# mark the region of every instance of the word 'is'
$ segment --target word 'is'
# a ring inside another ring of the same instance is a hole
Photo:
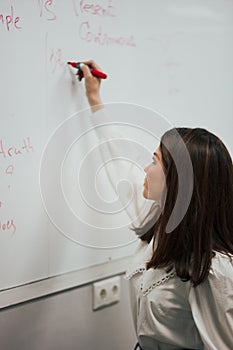
[[[44,17],[49,21],[55,21],[57,17],[54,11],[52,10],[53,0],[38,0],[38,4],[40,12],[40,17]]]

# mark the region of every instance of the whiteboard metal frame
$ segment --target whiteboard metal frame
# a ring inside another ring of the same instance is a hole
[[[87,284],[90,284],[95,281],[107,278],[111,276],[123,274],[126,270],[126,268],[129,264],[132,256],[128,256],[123,258],[107,262],[78,270],[60,275],[55,276],[6,290],[0,291],[0,309],[3,309],[33,300],[51,295],[71,289],[80,287]]]

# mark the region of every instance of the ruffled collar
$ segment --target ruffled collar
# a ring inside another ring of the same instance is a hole
[[[151,241],[149,245],[147,242],[140,241],[134,256],[130,265],[126,272],[125,278],[129,280],[130,279],[137,274],[144,274],[143,283],[141,283],[141,292],[144,296],[148,294],[152,290],[158,286],[166,282],[170,279],[176,276],[175,268],[168,272],[167,273],[165,268],[161,268],[153,269],[146,270],[146,264],[151,258],[153,251],[153,241]],[[145,270],[146,272],[144,275]]]
[[[147,242],[143,241],[140,240],[133,257],[131,263],[126,272],[125,278],[127,279],[131,279],[136,274],[144,272],[146,269],[146,263],[150,260],[152,255],[153,244],[152,240],[149,245]]]

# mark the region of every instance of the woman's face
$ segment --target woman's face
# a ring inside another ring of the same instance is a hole
[[[158,148],[154,154],[152,159],[152,163],[149,164],[144,170],[146,174],[144,185],[143,195],[146,199],[150,199],[156,201],[161,206],[162,199],[164,191],[166,184],[166,180],[162,164],[162,158],[160,149]]]

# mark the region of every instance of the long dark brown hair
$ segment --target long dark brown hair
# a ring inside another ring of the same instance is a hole
[[[231,156],[223,143],[218,137],[204,129],[198,128],[176,128],[166,132],[161,139],[160,146],[163,168],[166,178],[166,193],[164,204],[153,225],[145,219],[139,228],[133,228],[137,233],[144,232],[140,238],[149,242],[154,238],[152,259],[147,263],[147,269],[165,267],[168,271],[175,267],[177,275],[184,281],[190,280],[195,288],[207,278],[213,257],[216,251],[230,256],[233,252],[233,168]],[[177,164],[174,160],[174,155],[182,161],[184,154],[184,149],[181,145],[180,139],[185,146],[186,154],[188,150],[192,166],[192,177],[189,188],[186,183],[186,191],[192,191],[186,212],[176,227],[167,233],[167,227],[177,199],[179,187],[182,186],[177,169]],[[174,150],[172,155],[169,150]]]

